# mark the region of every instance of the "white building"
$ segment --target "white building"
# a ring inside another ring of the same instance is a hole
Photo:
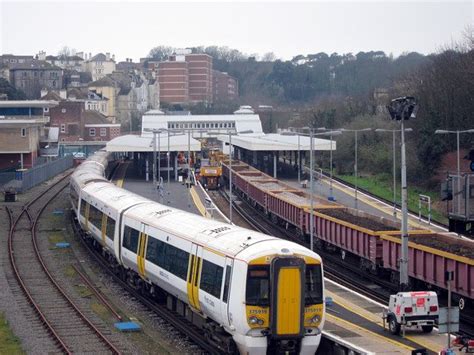
[[[235,131],[236,133],[245,132],[255,135],[264,135],[259,115],[254,113],[251,108],[244,106],[232,114],[224,115],[165,115],[159,110],[153,110],[146,112],[142,118],[142,136],[150,135],[152,134],[145,131],[152,129],[161,129],[182,130],[190,129],[195,130],[193,137],[197,138],[208,137],[207,132],[201,132],[198,130],[206,130],[215,133],[220,132]]]
[[[92,74],[92,81],[98,80],[105,76],[105,75],[110,74],[116,69],[115,55],[111,55],[107,52],[106,54],[100,53],[92,57],[90,53],[88,57],[86,57],[83,63],[83,70]]]

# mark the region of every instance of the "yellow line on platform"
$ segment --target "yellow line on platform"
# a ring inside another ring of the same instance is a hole
[[[193,185],[190,189],[190,193],[194,203],[196,207],[201,214],[203,216],[209,218],[210,216],[208,212],[206,210],[204,205],[199,197],[198,193],[196,191],[194,186]]]
[[[328,290],[325,291],[329,296],[333,298],[333,302],[355,314],[369,321],[378,325],[383,329],[383,323],[381,318],[379,318],[374,314],[366,310],[362,307],[355,305],[349,305],[345,302],[343,298],[339,296]],[[414,343],[418,344],[431,351],[437,353],[441,350],[440,348],[441,346],[428,340],[420,339],[419,336],[427,336],[424,333],[419,335],[408,336],[406,334],[404,338]]]
[[[338,322],[343,323],[347,326],[354,328],[360,331],[369,333],[370,335],[383,340],[384,341],[388,342],[404,349],[411,351],[415,349],[415,348],[409,346],[392,339],[386,337],[377,333],[360,326],[351,322],[336,316],[329,314],[327,314],[327,319],[330,320],[332,319],[334,322]],[[347,330],[351,330],[350,328]]]

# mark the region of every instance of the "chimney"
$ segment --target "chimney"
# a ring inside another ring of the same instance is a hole
[[[89,59],[88,57],[89,61],[92,57],[91,52],[89,52]]]
[[[46,58],[46,52],[44,51],[40,51],[38,54],[38,60],[43,60],[43,62]]]
[[[48,89],[44,88],[42,88],[40,94],[41,98],[47,95],[48,93]]]
[[[106,61],[110,61],[110,52],[107,52],[106,55]]]
[[[66,89],[62,89],[59,91],[59,95],[62,99],[66,100],[67,98],[67,93]]]
[[[112,60],[115,61],[115,54],[112,55]]]

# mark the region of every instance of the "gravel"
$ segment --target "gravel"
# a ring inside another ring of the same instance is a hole
[[[174,329],[132,297],[96,266],[90,257],[73,235],[68,217],[69,202],[66,189],[45,211],[43,222],[40,222],[38,235],[40,248],[51,271],[80,307],[116,345],[124,354],[140,354],[199,353],[199,349]],[[17,202],[7,204],[0,201],[0,242],[3,246],[0,250],[0,309],[4,314],[14,334],[19,338],[23,350],[29,354],[59,353],[58,348],[52,341],[25,298],[12,273],[6,249],[9,223],[5,205],[15,209],[15,213],[19,213],[23,205],[50,185],[51,181],[40,185],[19,196]],[[142,326],[142,331],[135,333],[120,333],[112,326],[116,319],[98,302],[71,267],[73,263],[80,266],[94,284],[98,283],[101,290],[125,318],[136,319]],[[71,242],[71,249],[57,249],[53,246],[58,240]],[[65,214],[53,214],[54,209],[61,209]],[[52,180],[59,179],[61,175]]]
[[[384,224],[376,220],[367,217],[359,216],[354,215],[348,212],[344,209],[324,209],[317,212],[348,222],[358,226],[364,228],[374,231],[391,231],[396,230],[394,227]]]
[[[439,234],[420,234],[418,235],[409,235],[409,241],[451,253],[469,258],[474,258],[474,242],[465,240],[461,240],[459,237],[455,236]]]

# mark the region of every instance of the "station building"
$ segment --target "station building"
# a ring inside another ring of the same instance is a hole
[[[148,171],[151,155],[154,150],[153,131],[155,131],[157,150],[162,161],[161,166],[166,166],[166,158],[169,151],[172,158],[173,168],[177,172],[178,156],[182,152],[186,157],[188,150],[191,154],[202,151],[204,145],[218,148],[227,155],[231,145],[233,157],[245,161],[254,166],[277,177],[279,161],[294,166],[301,166],[310,149],[310,138],[306,136],[296,135],[286,131],[282,134],[265,134],[262,129],[262,125],[259,115],[254,112],[250,106],[243,106],[232,114],[222,115],[214,115],[166,114],[159,110],[152,110],[145,113],[142,117],[142,131],[140,135],[127,135],[116,138],[107,143],[106,149],[111,152],[131,155],[137,159],[139,153],[140,159],[145,160],[144,169]],[[326,139],[313,138],[313,149],[317,151],[336,149],[336,142]]]

